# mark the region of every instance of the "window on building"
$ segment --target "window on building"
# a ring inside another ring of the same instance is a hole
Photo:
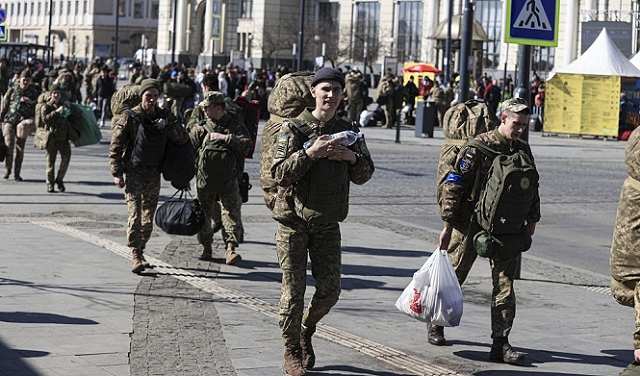
[[[408,61],[416,61],[420,59],[421,53],[422,28],[423,24],[423,3],[420,1],[406,1],[398,3],[398,23],[397,46],[396,55],[399,62]]]
[[[125,15],[125,2],[123,1],[118,1],[118,7],[117,12],[118,10],[118,16],[120,17],[124,17]]]
[[[18,3],[17,6],[17,16],[20,16],[21,14],[21,3]]]
[[[242,0],[241,3],[241,18],[251,18],[252,16],[253,0]]]
[[[377,2],[361,2],[356,4],[354,28],[352,43],[352,60],[357,61],[364,61],[364,42],[367,41],[367,59],[370,61],[376,61],[380,52],[380,31],[379,27],[380,21],[380,4]]]
[[[151,18],[154,19],[158,19],[159,17],[159,3],[155,2],[151,4]]]
[[[68,2],[67,3],[67,14],[68,16],[71,15],[71,10],[72,2],[70,1]]]
[[[499,65],[501,41],[502,39],[502,1],[498,0],[481,0],[476,2],[475,14],[475,18],[482,26],[489,40],[483,43],[483,69],[497,69]]]
[[[88,2],[89,1],[85,0],[84,3],[83,7],[85,14],[88,14],[89,13]]]
[[[134,9],[133,14],[134,12],[134,18],[142,18],[144,17],[143,8],[143,3],[141,2],[137,2],[135,3],[134,4]]]
[[[338,50],[340,35],[339,17],[340,9],[340,4],[336,2],[328,3],[330,2],[318,3],[318,24],[322,26],[319,32],[321,39],[325,44],[327,57],[331,59],[336,59]]]
[[[76,1],[75,4],[75,15],[77,16],[79,13],[79,5],[80,7],[79,1]]]
[[[30,5],[30,16],[34,16],[35,6],[34,2],[31,2]]]
[[[555,48],[551,47],[536,46],[532,46],[532,51],[531,55],[532,59],[531,64],[531,69],[539,74],[545,72],[549,72],[553,70],[555,63]]]
[[[39,16],[43,15],[42,10],[42,3],[38,2],[37,15]]]

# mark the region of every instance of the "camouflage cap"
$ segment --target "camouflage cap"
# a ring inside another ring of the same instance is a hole
[[[526,112],[526,114],[530,114],[532,112],[528,106],[527,101],[523,98],[511,98],[504,101],[502,105],[502,111],[508,111],[514,113]]]
[[[26,77],[27,78],[32,78],[32,74],[30,70],[29,69],[25,69],[21,72],[20,77],[22,78]]]
[[[203,107],[207,107],[213,104],[224,104],[225,102],[225,95],[221,92],[216,91],[212,91],[206,94],[205,93],[204,99],[201,103],[202,108]]]

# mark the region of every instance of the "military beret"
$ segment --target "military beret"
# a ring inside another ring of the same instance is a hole
[[[334,68],[328,67],[323,67],[317,71],[314,75],[310,84],[311,87],[315,87],[318,83],[328,81],[334,81],[338,82],[343,89],[345,86],[345,79],[343,73],[338,70]]]
[[[161,86],[159,82],[157,80],[153,79],[145,79],[140,83],[139,95],[142,96],[145,91],[146,91],[154,88],[161,92]]]

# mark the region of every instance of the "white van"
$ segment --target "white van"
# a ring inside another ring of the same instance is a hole
[[[146,49],[138,49],[135,53],[133,57],[135,60],[139,60],[140,62],[144,61],[144,65],[148,65],[147,66],[151,65],[152,61],[154,61],[156,57],[156,49],[148,48]]]

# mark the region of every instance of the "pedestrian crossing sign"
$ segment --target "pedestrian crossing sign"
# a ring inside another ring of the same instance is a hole
[[[1,26],[0,24],[0,42],[6,42],[8,39],[7,31],[6,29],[6,25],[2,24]]]
[[[558,43],[559,0],[506,0],[506,14],[505,43],[511,43],[552,47],[556,47]]]

